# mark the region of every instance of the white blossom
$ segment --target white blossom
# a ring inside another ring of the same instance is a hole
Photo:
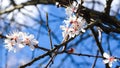
[[[78,18],[75,16],[71,16],[66,20],[64,20],[64,25],[63,25],[59,27],[63,30],[62,34],[65,39],[66,35],[69,35],[70,38],[76,36],[74,35],[78,35],[80,31],[85,32],[85,30],[83,28],[85,24],[85,23],[86,22],[82,21],[82,17],[78,17]]]
[[[81,32],[79,31],[84,32],[86,31],[83,29],[85,26],[85,20],[83,19],[84,18],[79,16],[78,18],[75,14],[78,8],[80,2],[77,3],[76,1],[72,1],[74,2],[68,6],[67,6],[65,10],[66,10],[67,17],[66,20],[62,21],[64,22],[64,25],[62,25],[59,27],[63,30],[62,34],[64,39],[66,39],[66,37],[70,37],[68,38],[74,37],[80,33]]]
[[[26,45],[31,46],[29,47],[33,50],[34,49],[34,45],[37,45],[38,43],[39,42],[35,39],[34,38],[34,37],[31,33],[30,35],[24,32],[19,32],[15,31],[17,32],[13,32],[5,36],[8,37],[4,40],[5,46],[5,48],[9,50],[7,51],[12,51],[16,52],[16,50],[20,49],[26,46]]]
[[[75,12],[77,11],[78,7],[78,5],[76,1],[73,1],[73,3],[65,9],[67,15],[70,16]]]
[[[105,64],[108,63],[110,68],[111,66],[112,68],[112,63],[118,60],[114,58],[116,57],[114,57],[109,55],[110,54],[104,53],[103,56],[105,59],[103,61]]]
[[[38,43],[38,42],[35,38],[34,40],[34,35],[30,34],[30,35],[26,33],[22,33],[23,35],[23,39],[22,40],[24,45],[26,45],[30,46],[31,49],[34,50],[34,45],[37,45]]]

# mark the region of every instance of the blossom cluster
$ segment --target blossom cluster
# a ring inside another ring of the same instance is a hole
[[[67,17],[66,20],[62,21],[64,22],[64,25],[62,25],[59,27],[63,30],[62,34],[64,39],[68,34],[69,38],[74,37],[74,36],[79,34],[81,30],[83,32],[84,32],[86,31],[82,28],[85,26],[85,20],[83,19],[84,18],[79,16],[78,18],[75,13],[76,13],[79,5],[79,3],[75,1],[73,1],[73,2],[70,6],[66,7],[65,11],[66,9],[66,13]]]
[[[109,67],[112,67],[113,62],[117,61],[118,60],[114,57],[109,55],[110,54],[104,53],[103,52],[103,57],[106,58],[102,61],[106,64],[107,62],[109,65]]]
[[[33,46],[38,44],[38,42],[35,38],[34,40],[34,35],[23,32],[19,32],[15,31],[17,32],[13,32],[5,36],[7,37],[4,41],[6,45],[5,46],[6,49],[8,49],[8,51],[12,51],[16,52],[16,50],[22,48],[26,46],[29,46],[33,51],[35,47]]]

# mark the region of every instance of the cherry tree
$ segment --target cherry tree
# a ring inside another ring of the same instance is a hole
[[[119,42],[120,38],[119,36],[120,30],[120,1],[118,0],[0,0],[0,30],[1,54],[2,54],[1,58],[2,62],[0,63],[2,68],[25,68],[27,67],[34,68],[82,68],[83,66],[86,68],[104,68],[119,68],[120,64],[120,56],[119,52],[120,46]]]

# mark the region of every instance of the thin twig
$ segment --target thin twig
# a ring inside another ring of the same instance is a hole
[[[66,53],[70,55],[82,56],[91,57],[103,58],[104,60],[105,57],[97,55],[84,54],[80,53],[69,53],[66,51],[62,52],[65,53]],[[116,59],[120,60],[120,58],[118,57],[113,57]],[[61,53],[60,52],[60,54],[61,54]]]
[[[45,68],[48,68],[51,63],[53,63],[53,60],[56,55],[52,56],[50,60],[46,66]]]
[[[55,4],[55,1],[54,0],[49,2],[50,1],[45,0],[47,1],[43,0],[39,0],[39,2],[37,2],[33,0],[29,1],[28,1],[24,3],[17,5],[13,7],[10,7],[4,10],[0,11],[0,16],[2,14],[9,13],[17,9],[20,9],[26,6],[39,4]]]
[[[50,28],[48,24],[48,13],[46,13],[46,25],[48,30],[48,34],[50,42],[51,49],[53,49],[52,43],[51,32]]]
[[[5,68],[8,68],[8,50],[6,50],[5,57],[6,55],[6,59]]]
[[[109,42],[110,37],[108,33],[107,40],[106,40],[108,44],[108,50],[110,55],[112,55],[110,47],[110,40]]]
[[[96,56],[88,54],[76,53],[72,53],[64,52],[72,55],[82,56],[93,57],[104,58],[103,56]]]
[[[48,49],[43,47],[37,46],[39,45],[34,45],[35,48],[45,51],[51,51]]]
[[[94,68],[96,64],[98,57],[96,57],[92,66],[92,68]],[[96,56],[100,55],[99,54],[99,50],[97,50],[97,52]]]

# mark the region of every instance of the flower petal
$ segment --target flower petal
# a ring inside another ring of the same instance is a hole
[[[103,57],[108,58],[110,58],[110,55],[106,53],[103,53]]]
[[[109,67],[112,67],[112,62],[110,62],[109,65]]]
[[[103,61],[105,64],[110,62],[109,61],[108,59],[104,59]]]
[[[21,48],[26,47],[22,44],[18,44],[18,47]]]
[[[114,59],[114,61],[117,61],[117,59]]]

